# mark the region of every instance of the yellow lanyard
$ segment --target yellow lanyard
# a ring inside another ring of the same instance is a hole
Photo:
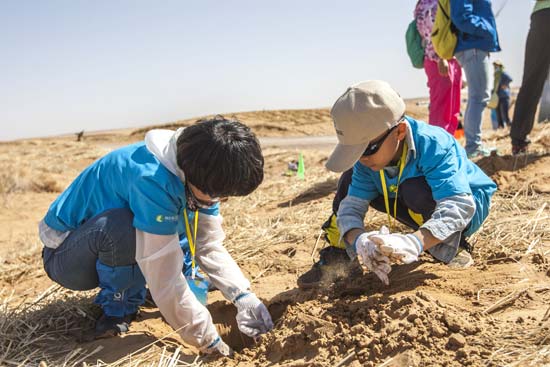
[[[386,211],[388,217],[388,221],[390,232],[394,231],[393,230],[393,223],[391,217],[389,205],[389,201],[388,190],[386,186],[386,183],[384,169],[379,170],[383,192]],[[399,185],[400,181],[405,165],[406,156],[407,152],[407,144],[404,142],[402,155],[400,160],[400,164],[398,176],[397,183],[395,190],[394,209],[394,218],[396,218],[397,206],[397,198]]]
[[[194,212],[194,229],[193,236],[191,236],[191,231],[190,227],[186,208],[184,208],[184,216],[186,228],[186,233],[187,237],[192,258],[192,279],[195,279],[195,275],[196,271],[195,266],[195,249],[197,233],[198,221],[198,210]]]

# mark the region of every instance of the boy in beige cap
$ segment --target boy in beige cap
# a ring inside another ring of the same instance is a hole
[[[445,263],[455,262],[459,266],[471,265],[470,247],[465,239],[479,229],[489,212],[491,198],[496,189],[495,183],[467,158],[465,151],[451,135],[441,128],[423,123],[405,115],[405,102],[387,82],[374,80],[360,83],[349,88],[334,104],[331,113],[339,142],[325,166],[333,172],[343,172],[334,201],[332,223],[337,222],[337,231],[333,227],[331,238],[337,232],[340,239],[322,251],[320,261],[309,271],[299,278],[298,283],[301,288],[312,288],[326,281],[323,269],[335,262],[348,263],[356,257],[387,285],[392,263],[409,263],[417,261],[422,251],[427,251],[437,259]],[[369,207],[388,214],[388,226],[376,231],[364,228],[364,219]],[[414,232],[405,234],[392,232],[395,219],[411,228]],[[456,258],[460,248],[467,250],[461,252],[460,261]],[[324,229],[330,233],[330,218]],[[345,250],[336,248],[343,242]]]

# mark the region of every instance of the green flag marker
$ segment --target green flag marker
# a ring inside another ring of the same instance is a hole
[[[301,152],[299,156],[298,167],[296,175],[298,179],[305,179],[305,167],[304,162],[303,155]]]

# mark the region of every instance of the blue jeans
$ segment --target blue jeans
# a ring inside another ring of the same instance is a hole
[[[498,127],[503,128],[507,126],[510,126],[509,109],[510,103],[510,98],[509,96],[507,97],[499,97],[499,102],[497,108]]]
[[[95,300],[103,309],[106,315],[120,317],[134,313],[145,300],[145,280],[135,260],[135,229],[132,224],[133,220],[133,213],[127,209],[113,209],[102,213],[87,221],[81,226],[70,234],[57,249],[43,248],[43,259],[45,271],[52,280],[67,288],[74,290],[90,290],[99,286],[101,289]]]
[[[491,122],[493,130],[497,130],[499,127],[497,112],[497,110],[495,109],[491,109]]]
[[[466,140],[465,151],[470,154],[481,148],[481,134],[482,114],[490,98],[489,73],[489,53],[478,49],[468,49],[454,54],[463,68],[467,79],[468,87],[468,101],[464,117],[464,132]]]
[[[128,209],[123,208],[108,210],[87,221],[81,226],[70,234],[56,250],[44,247],[43,252],[43,259],[45,271],[52,280],[67,288],[74,290],[90,290],[99,286],[100,290],[95,300],[102,308],[106,315],[111,316],[122,317],[137,312],[140,305],[144,303],[146,294],[145,279],[135,259],[136,246],[135,231],[133,224],[133,213]],[[192,291],[201,303],[207,304],[208,281],[199,272],[198,265],[196,279],[191,279],[192,262],[190,252],[186,241],[180,241],[184,255],[182,270]]]

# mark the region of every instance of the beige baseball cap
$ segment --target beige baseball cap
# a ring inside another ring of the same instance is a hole
[[[369,80],[349,87],[346,91],[335,103],[331,110],[331,114],[338,139],[338,143],[328,160],[326,164],[327,169],[336,172],[342,172],[352,167],[360,158],[372,139],[377,137],[395,125],[405,113],[405,103],[399,95],[387,82],[378,80]]]

